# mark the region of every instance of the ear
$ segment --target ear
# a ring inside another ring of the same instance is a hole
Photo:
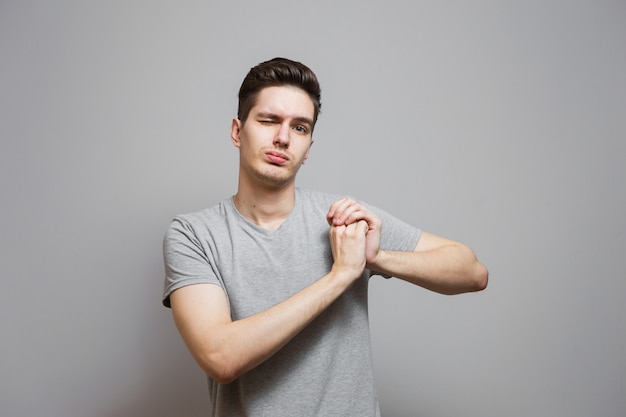
[[[231,128],[231,139],[235,147],[239,148],[241,143],[240,135],[242,127],[242,124],[240,120],[236,118],[235,117],[232,121]]]

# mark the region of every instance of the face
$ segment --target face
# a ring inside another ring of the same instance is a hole
[[[280,86],[278,87],[268,87],[260,91],[255,104],[251,109],[247,119],[244,124],[238,119],[234,119],[231,128],[231,138],[235,146],[240,149],[240,181],[246,181],[252,185],[261,185],[273,187],[279,187],[293,184],[297,172],[308,156],[309,150],[313,142],[312,137],[314,110],[313,102],[303,90],[290,86]]]

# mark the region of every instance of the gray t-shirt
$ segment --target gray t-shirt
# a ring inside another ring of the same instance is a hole
[[[163,304],[169,307],[169,296],[174,290],[188,285],[207,283],[218,285],[224,289],[233,321],[244,318],[264,310],[282,301],[316,281],[330,271],[333,261],[328,235],[329,227],[325,217],[331,204],[341,197],[297,188],[295,205],[288,218],[274,232],[258,227],[239,214],[231,198],[203,211],[177,216],[171,224],[164,238],[164,253],[166,273]],[[259,416],[284,417],[303,416],[350,416],[359,417],[380,415],[374,381],[367,310],[367,282],[372,272],[366,270],[361,278],[323,313],[270,359],[229,384],[220,384],[209,378],[209,390],[213,417]],[[368,206],[382,221],[381,249],[412,252],[419,239],[420,231],[378,209]]]

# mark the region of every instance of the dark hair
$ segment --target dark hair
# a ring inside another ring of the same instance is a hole
[[[268,87],[288,85],[296,87],[301,89],[309,95],[314,105],[314,113],[313,123],[314,125],[321,110],[321,90],[316,76],[312,70],[302,63],[284,58],[275,58],[259,64],[251,69],[246,76],[243,81],[239,91],[238,117],[241,122],[245,123],[251,109],[255,104],[257,97],[261,90]]]

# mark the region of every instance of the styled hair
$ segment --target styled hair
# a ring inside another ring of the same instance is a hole
[[[315,125],[319,114],[321,110],[321,89],[316,76],[312,70],[302,63],[284,58],[276,58],[263,62],[252,68],[245,77],[240,88],[238,96],[239,100],[238,107],[238,119],[245,123],[250,111],[255,104],[260,91],[268,87],[288,85],[299,88],[309,95],[314,105],[314,113],[313,124]]]

